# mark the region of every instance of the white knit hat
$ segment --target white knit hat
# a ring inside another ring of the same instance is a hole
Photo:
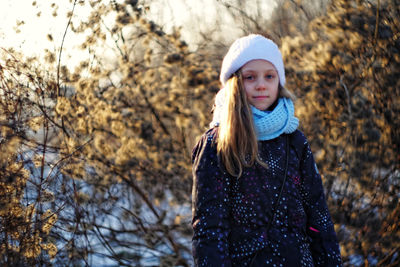
[[[239,69],[245,64],[251,60],[260,59],[266,60],[273,64],[277,70],[281,86],[285,86],[285,74],[282,56],[278,47],[273,41],[257,34],[250,34],[250,35],[237,39],[231,46],[223,60],[220,75],[220,80],[223,86],[225,86],[226,81]]]

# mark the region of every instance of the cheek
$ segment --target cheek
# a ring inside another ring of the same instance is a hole
[[[251,86],[247,83],[243,83],[243,86],[247,97],[249,97],[251,93]]]
[[[276,96],[278,96],[280,91],[279,88],[280,87],[276,88],[275,92]]]
[[[274,88],[277,95],[279,95],[279,90],[280,92],[279,85],[279,80],[274,84]]]
[[[280,92],[279,87],[277,84],[275,88],[275,85],[273,91],[274,91],[273,95],[275,99],[278,98],[279,94],[279,90]]]

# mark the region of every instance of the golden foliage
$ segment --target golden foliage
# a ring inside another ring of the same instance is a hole
[[[334,219],[342,225],[338,233],[342,243],[344,262],[348,261],[355,254],[362,255],[368,262],[367,257],[378,258],[390,252],[394,244],[400,244],[399,230],[386,229],[388,235],[378,237],[376,233],[382,223],[398,221],[384,215],[387,211],[398,205],[398,197],[393,197],[391,201],[384,203],[377,199],[384,199],[399,191],[399,115],[399,109],[395,104],[400,98],[398,75],[400,63],[396,58],[399,50],[398,18],[399,7],[389,2],[384,2],[378,7],[363,1],[349,1],[343,0],[334,2],[328,7],[327,14],[310,22],[307,32],[301,36],[284,38],[282,42],[282,52],[287,62],[286,67],[294,76],[288,86],[294,88],[300,97],[296,108],[304,129],[311,142],[317,161],[329,194],[330,205]],[[389,194],[386,183],[394,184]]]
[[[58,55],[45,50],[43,62],[36,58],[27,59],[15,51],[2,51],[0,66],[0,218],[3,236],[0,254],[8,253],[15,264],[35,265],[46,263],[80,265],[100,251],[117,264],[140,265],[147,252],[165,255],[159,259],[160,264],[190,266],[190,251],[188,247],[190,236],[191,149],[198,136],[208,127],[214,95],[219,90],[218,71],[223,51],[216,49],[214,54],[200,46],[195,52],[182,40],[179,28],[167,33],[158,25],[146,17],[147,7],[140,1],[111,1],[109,5],[99,1],[71,1],[72,4],[89,5],[91,14],[81,17],[68,10],[69,30],[84,42],[79,46],[90,54],[71,72],[64,62],[58,67]],[[354,253],[383,255],[388,252],[388,244],[398,244],[398,214],[391,214],[398,202],[398,129],[399,83],[397,78],[399,69],[397,17],[393,15],[397,7],[382,5],[376,32],[376,8],[371,4],[341,0],[332,2],[324,16],[316,13],[301,35],[294,34],[303,28],[287,20],[273,30],[288,33],[282,41],[282,52],[285,58],[289,88],[294,89],[299,97],[295,107],[303,128],[310,140],[328,192],[338,197],[329,198],[346,261]],[[305,7],[312,1],[283,1],[279,8]],[[304,16],[297,14],[293,19],[304,22]],[[290,12],[275,12],[287,18]],[[59,13],[58,6],[54,5],[51,12]],[[372,236],[380,230],[382,239]],[[361,200],[370,202],[367,210]]]

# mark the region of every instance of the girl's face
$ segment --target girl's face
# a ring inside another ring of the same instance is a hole
[[[278,97],[279,89],[279,77],[277,72],[273,64],[266,60],[256,59],[248,62],[242,66],[241,71],[243,79],[243,83],[249,103],[259,110],[267,110],[275,102]]]

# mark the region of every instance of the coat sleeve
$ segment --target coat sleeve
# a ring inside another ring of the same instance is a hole
[[[302,179],[302,194],[304,206],[307,216],[307,233],[310,240],[310,246],[315,266],[342,266],[339,246],[331,217],[327,205],[321,178],[316,165],[309,145],[304,136],[304,141],[303,152],[301,158],[300,166]]]
[[[192,247],[195,266],[205,266],[210,267],[212,266],[225,267],[231,266],[228,243],[227,239],[230,231],[230,226],[228,217],[229,213],[229,177],[221,171],[219,167],[217,154],[211,135],[204,135],[193,150],[192,158],[193,170],[192,211],[192,222],[193,232]]]

